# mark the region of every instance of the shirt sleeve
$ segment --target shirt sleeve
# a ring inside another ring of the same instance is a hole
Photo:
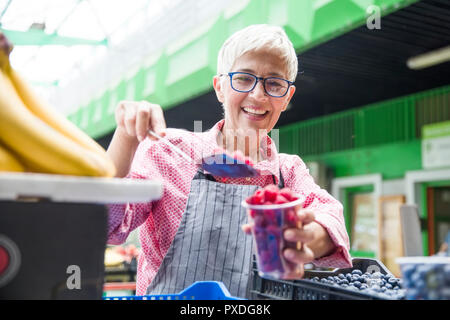
[[[116,245],[124,243],[130,233],[146,221],[153,218],[151,214],[152,210],[153,202],[146,203],[107,204],[108,212],[108,239],[106,243]],[[140,144],[137,150],[131,166],[130,173],[123,179],[156,179],[161,180],[161,177],[157,170],[156,162],[158,161],[158,145],[147,140]]]
[[[315,221],[325,228],[335,245],[335,249],[330,255],[313,260],[314,265],[321,267],[347,268],[352,266],[351,257],[349,251],[350,248],[348,235],[346,230],[342,204],[328,193],[326,190],[322,189],[316,184],[304,162],[297,155],[291,155],[289,161],[280,161],[287,166],[286,171],[288,172],[283,174],[286,184],[292,191],[306,197],[302,208],[307,208],[313,211],[315,215]]]

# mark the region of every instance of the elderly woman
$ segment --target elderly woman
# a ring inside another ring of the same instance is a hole
[[[235,33],[223,44],[218,57],[217,75],[213,79],[213,87],[224,110],[224,118],[206,132],[192,132],[176,129],[166,129],[161,107],[147,102],[120,102],[116,109],[117,128],[107,152],[116,164],[119,177],[134,179],[157,179],[163,181],[165,190],[161,199],[148,203],[109,206],[109,244],[122,244],[132,230],[138,227],[142,251],[138,259],[137,294],[154,294],[177,293],[196,281],[207,280],[222,281],[234,296],[246,296],[252,253],[252,238],[240,229],[248,231],[247,216],[240,202],[260,188],[272,184],[288,188],[307,199],[303,210],[298,210],[298,217],[304,227],[287,229],[284,234],[285,241],[303,243],[300,249],[286,248],[283,252],[286,259],[299,265],[311,262],[318,266],[337,267],[350,267],[349,243],[342,212],[342,205],[316,184],[299,156],[278,153],[274,142],[267,134],[276,125],[281,113],[285,111],[296,89],[293,84],[297,74],[298,62],[294,47],[281,27],[267,25],[253,25]],[[221,148],[230,152],[239,151],[252,160],[255,166],[262,174],[256,177],[224,179],[212,176],[173,152],[163,143],[146,134],[149,129],[161,134],[196,160]],[[289,278],[302,278],[301,271]]]

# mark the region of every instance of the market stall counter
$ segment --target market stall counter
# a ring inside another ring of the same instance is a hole
[[[107,236],[108,213],[106,203],[146,202],[159,199],[163,192],[162,182],[151,180],[133,180],[113,178],[98,178],[28,173],[1,173],[0,178],[0,299],[101,299],[103,294],[104,276],[104,260]]]

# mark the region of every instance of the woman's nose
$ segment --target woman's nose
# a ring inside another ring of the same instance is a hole
[[[268,97],[267,93],[265,92],[264,85],[263,81],[258,81],[255,87],[250,93],[251,95],[258,99],[267,99]]]

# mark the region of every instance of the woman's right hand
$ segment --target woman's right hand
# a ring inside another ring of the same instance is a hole
[[[13,48],[13,46],[9,41],[7,37],[0,31],[0,51],[4,51],[3,52],[8,58]]]
[[[153,140],[157,139],[147,133],[150,129],[159,135],[164,137],[165,133],[166,125],[162,109],[159,105],[150,103],[146,101],[120,101],[116,108],[115,117],[117,126],[117,130],[131,139],[136,139],[135,141],[139,143],[144,140],[147,136]]]
[[[165,136],[166,125],[163,115],[162,108],[158,105],[143,101],[139,102],[129,101],[121,101],[116,108],[115,116],[117,127],[108,148],[107,153],[113,161],[117,170],[116,177],[125,177],[128,173],[139,143],[149,136],[150,139],[155,140],[154,137],[148,134],[149,128],[161,136]]]

